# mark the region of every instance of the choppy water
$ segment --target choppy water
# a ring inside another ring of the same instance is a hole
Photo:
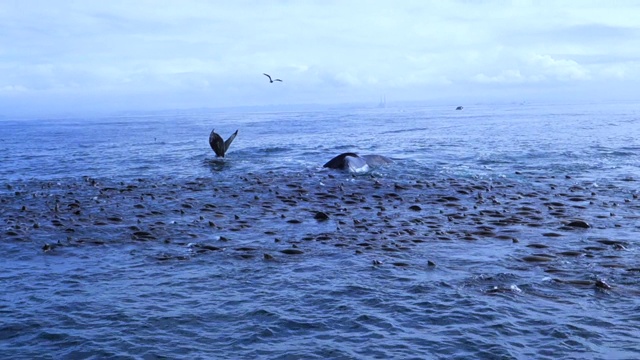
[[[588,105],[466,107],[463,111],[441,108],[338,109],[329,111],[135,115],[96,119],[39,119],[0,122],[0,282],[0,358],[211,358],[322,359],[529,358],[630,359],[640,358],[640,262],[638,258],[638,234],[640,230],[640,113],[634,104]],[[358,177],[320,168],[325,161],[344,151],[388,155],[395,163]],[[206,140],[213,127],[225,138],[238,128],[240,132],[224,161],[216,160]],[[328,215],[328,220],[314,218],[319,211]]]

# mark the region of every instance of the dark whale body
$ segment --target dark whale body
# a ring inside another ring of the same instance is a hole
[[[333,158],[323,165],[322,167],[334,169],[347,170],[351,172],[359,173],[366,172],[373,168],[388,164],[392,162],[392,160],[386,157],[379,155],[360,155],[350,152],[343,153]]]

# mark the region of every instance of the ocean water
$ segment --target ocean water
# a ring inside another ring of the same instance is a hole
[[[467,105],[461,112],[449,107],[344,108],[312,111],[208,112],[174,112],[103,117],[2,120],[0,126],[0,357],[16,359],[176,359],[635,359],[640,357],[640,198],[640,110],[636,104],[591,104],[545,105]],[[346,151],[391,156],[393,163],[362,175],[321,168],[331,157]],[[216,159],[207,142],[212,128],[226,138],[236,129],[240,131],[224,160]]]

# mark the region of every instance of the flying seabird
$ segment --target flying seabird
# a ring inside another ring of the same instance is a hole
[[[269,78],[270,83],[274,83],[272,82],[277,81],[282,82],[282,80],[280,79],[274,79],[272,80],[271,76],[265,73],[262,74],[266,76]]]

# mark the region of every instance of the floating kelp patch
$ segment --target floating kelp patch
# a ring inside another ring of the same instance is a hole
[[[189,256],[225,256],[231,259],[273,259],[273,254],[292,255],[306,255],[302,259],[324,251],[338,251],[355,256],[366,254],[381,258],[402,255],[407,261],[385,261],[397,267],[393,262],[410,264],[407,269],[422,268],[411,256],[415,250],[422,255],[464,242],[471,254],[474,247],[493,247],[517,266],[543,266],[547,263],[562,271],[597,268],[613,271],[639,268],[633,257],[635,243],[624,239],[630,229],[635,229],[639,210],[636,191],[614,185],[595,189],[572,178],[537,176],[522,171],[514,181],[508,178],[428,176],[387,179],[383,177],[347,177],[332,173],[315,172],[283,173],[269,170],[263,172],[202,179],[139,178],[130,182],[105,179],[50,181],[18,181],[7,184],[8,191],[0,192],[0,213],[4,220],[2,233],[4,242],[36,242],[35,249],[51,243],[47,253],[53,253],[59,238],[74,246],[89,246],[87,239],[99,239],[103,245],[135,244],[140,247],[161,245],[167,254],[184,251],[184,244],[195,243],[187,251]],[[530,255],[531,248],[543,252]],[[304,244],[304,250],[297,248],[293,244]],[[619,258],[605,258],[614,254]]]

